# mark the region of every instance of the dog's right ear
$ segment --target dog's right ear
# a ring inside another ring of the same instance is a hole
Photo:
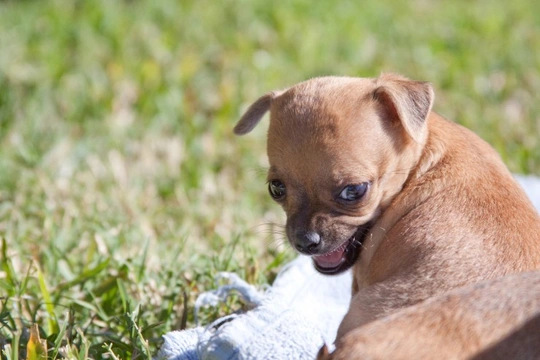
[[[401,76],[393,74],[383,74],[377,80],[378,87],[373,94],[373,98],[383,104],[392,117],[399,120],[401,124],[411,138],[416,142],[420,143],[425,136],[426,130],[425,122],[433,104],[434,96],[433,90],[430,84],[426,82],[413,81]]]
[[[272,102],[280,93],[273,91],[266,94],[259,98],[256,102],[252,104],[238,122],[234,128],[234,133],[237,135],[243,135],[249,133],[259,123],[263,116],[270,108]]]

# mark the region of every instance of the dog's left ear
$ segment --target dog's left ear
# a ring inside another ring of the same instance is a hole
[[[262,96],[252,104],[238,122],[234,128],[234,133],[237,135],[243,135],[249,133],[260,121],[264,115],[270,108],[272,102],[281,92],[276,91],[272,91]]]
[[[373,98],[384,106],[392,117],[399,120],[407,133],[414,141],[418,143],[422,142],[426,131],[425,122],[433,104],[434,94],[432,87],[429,83],[425,82],[414,81],[398,75],[392,74],[383,74],[377,79],[376,83],[378,86],[373,93]]]

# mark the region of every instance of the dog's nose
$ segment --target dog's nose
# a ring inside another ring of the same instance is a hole
[[[296,237],[294,245],[297,250],[301,253],[308,255],[313,255],[316,251],[321,243],[321,239],[320,235],[316,232],[310,231],[296,231]]]

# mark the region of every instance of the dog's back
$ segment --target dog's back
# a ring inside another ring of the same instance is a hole
[[[433,112],[428,121],[430,136],[417,170],[418,178],[412,179],[401,194],[404,200],[411,195],[419,205],[417,210],[412,210],[419,215],[413,220],[418,226],[407,225],[416,228],[421,228],[427,224],[432,224],[437,230],[434,236],[437,240],[446,243],[450,250],[455,242],[461,248],[454,251],[464,250],[462,255],[465,259],[469,252],[479,248],[483,253],[476,257],[477,268],[485,267],[484,271],[493,271],[493,276],[482,277],[484,279],[516,272],[540,269],[540,218],[531,201],[506,167],[494,149],[470,130],[448,121]],[[442,252],[445,256],[454,257],[458,254]],[[431,166],[430,170],[421,168]]]

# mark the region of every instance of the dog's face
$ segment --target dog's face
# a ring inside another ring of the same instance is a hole
[[[241,134],[250,131],[269,108],[271,114],[267,148],[270,167],[268,174],[268,189],[272,198],[282,206],[287,215],[286,233],[291,244],[301,253],[313,256],[316,269],[325,274],[336,274],[349,268],[357,260],[364,239],[373,223],[402,187],[419,156],[426,137],[425,119],[430,109],[433,95],[429,85],[390,75],[377,79],[333,78],[318,78],[302,83],[282,92],[266,94],[247,111],[234,130]]]

